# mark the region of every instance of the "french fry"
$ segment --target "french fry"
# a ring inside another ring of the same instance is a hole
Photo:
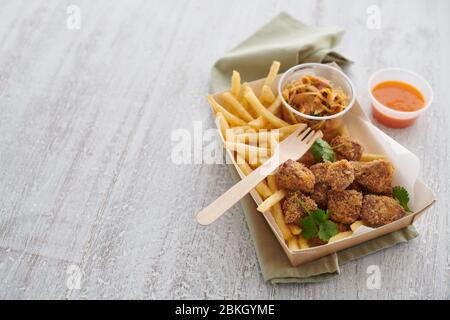
[[[246,88],[250,86],[248,84],[247,82],[243,82],[241,86],[238,100],[245,109],[251,114],[253,118],[257,118],[259,116],[255,111],[250,105],[248,101],[245,99],[244,94]]]
[[[258,118],[254,120],[249,122],[248,125],[249,125],[256,129],[268,128],[270,124],[265,120],[263,116],[259,116]],[[278,113],[279,110],[281,110],[281,100],[282,99],[278,98],[266,109],[268,110],[274,114]]]
[[[356,221],[350,225],[351,230],[354,232],[361,226],[364,225],[362,220],[358,220]]]
[[[289,243],[287,243],[290,250],[300,250],[300,248],[298,242],[298,238],[297,236],[293,236],[288,242]]]
[[[265,80],[264,85],[266,85],[270,87],[274,81],[279,71],[280,66],[280,62],[276,61],[273,61],[268,74]]]
[[[225,143],[225,148],[230,150],[235,151],[248,162],[251,167],[256,168],[258,167],[269,158],[270,154],[270,150],[266,148],[262,148],[255,146],[244,144],[245,143],[236,142],[236,138],[234,141],[228,139]],[[235,138],[239,136],[234,136]]]
[[[292,237],[293,236],[289,228],[285,222],[280,203],[276,203],[272,208],[271,211],[274,218],[274,219],[283,235],[283,237],[285,241],[289,241]]]
[[[255,188],[258,193],[260,194],[263,199],[265,199],[271,196],[272,192],[268,186],[263,182],[260,182]],[[246,161],[239,155],[237,155],[237,159],[236,160],[237,164],[242,172],[246,175],[248,175],[253,171]]]
[[[263,104],[267,104],[266,103],[270,105],[274,102],[276,98],[270,87],[266,85],[263,85],[260,95],[260,100]]]
[[[236,134],[231,130],[227,130],[225,141],[225,148],[236,152],[236,154],[240,156],[247,161],[251,168],[255,169],[262,165],[266,161],[268,160],[268,152],[270,155],[270,151],[266,148],[260,148],[255,145],[246,145],[244,139],[240,135]]]
[[[250,129],[253,130],[254,130],[251,126],[245,125],[243,126],[235,126],[231,128],[230,128],[234,133],[238,134],[243,133]]]
[[[381,154],[375,154],[367,153],[363,153],[361,157],[360,161],[364,162],[368,162],[381,159],[385,159],[387,157]]]
[[[232,95],[236,98],[239,98],[241,87],[241,82],[240,73],[237,71],[233,70],[232,76],[231,79],[231,91]]]
[[[241,84],[239,95],[237,99],[241,102],[241,104],[245,105],[247,102],[247,101],[244,96],[245,90],[245,89],[249,87],[248,83],[246,82],[245,82]],[[250,111],[254,111],[252,110],[247,110]],[[247,105],[248,107],[248,104]]]
[[[337,234],[329,239],[328,243],[337,242],[335,241],[341,240],[348,237],[352,235],[354,233],[351,231],[344,231],[346,232],[341,232]]]
[[[221,131],[223,137],[225,140],[227,130],[229,129],[229,125],[225,118],[221,112],[217,112],[219,113],[216,113],[216,120]]]
[[[274,192],[278,191],[278,187],[277,187],[275,174],[272,174],[267,177],[267,179],[269,188]]]
[[[289,125],[288,123],[274,115],[271,110],[265,108],[257,98],[251,88],[247,87],[244,95],[250,104],[259,115],[276,128],[284,127]],[[248,123],[254,128],[255,124],[253,121]],[[273,103],[275,104],[279,99],[278,99]],[[258,119],[254,120],[257,121]]]
[[[285,191],[283,190],[279,190],[274,193],[268,198],[263,201],[257,208],[257,210],[261,212],[265,212],[275,205],[275,204],[280,202],[286,195]]]
[[[248,101],[244,98],[240,99],[242,100],[239,100],[241,104],[254,119],[258,118],[259,116],[250,105]],[[241,91],[244,91],[242,88]]]
[[[279,144],[281,141],[281,136],[278,130],[279,129],[273,129],[271,130],[270,141],[271,153],[274,154],[276,150],[275,149]]]
[[[251,156],[258,157],[266,157],[270,156],[270,150],[266,148],[250,145],[243,143],[231,141],[226,141],[224,146],[228,149],[235,151],[241,155],[244,155],[244,157],[247,161]]]
[[[292,124],[294,125],[289,125],[278,129],[280,133],[280,134],[288,136],[289,135],[301,126],[305,126],[306,128],[306,124]]]
[[[302,231],[302,230],[299,225],[293,224],[289,224],[288,226],[290,230],[293,235],[300,235]]]
[[[272,139],[274,139],[278,142],[280,134],[276,132],[266,131],[255,132],[247,131],[248,132],[241,133],[237,133],[237,135],[241,138],[243,142],[248,143],[249,141],[266,142],[272,142],[271,138]],[[270,146],[270,143],[266,144]]]
[[[252,162],[254,163],[250,163],[250,165],[253,169],[257,169],[259,167],[270,158],[264,157],[258,157],[257,159]]]
[[[246,121],[250,121],[254,120],[254,119],[239,101],[229,92],[225,92],[222,96],[223,101],[227,103],[237,114],[239,117]]]
[[[243,133],[242,132],[236,133],[236,138],[240,140],[237,142],[247,143],[251,145],[257,145],[261,148],[266,148],[270,150],[270,154],[273,154],[275,151],[280,139],[280,135],[277,129],[271,130],[264,130],[257,132],[253,129],[250,129]]]
[[[220,112],[222,113],[225,118],[231,125],[242,126],[247,124],[246,122],[238,117],[231,113],[218,103],[214,99],[210,94],[207,98],[211,106],[215,112],[215,113]]]
[[[298,237],[298,242],[300,249],[306,249],[310,247],[307,240],[300,234]]]
[[[239,138],[237,136],[234,131],[231,128],[227,130],[226,131],[224,138],[225,141],[232,142],[234,143],[238,141]]]

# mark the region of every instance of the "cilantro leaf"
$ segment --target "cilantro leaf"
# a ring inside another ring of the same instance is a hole
[[[302,230],[302,234],[305,239],[308,240],[316,236],[318,232],[318,228],[314,220],[311,216],[308,216],[300,221],[300,223]]]
[[[320,224],[318,235],[321,240],[329,242],[328,241],[328,240],[339,232],[339,230],[337,224],[329,220],[326,220]]]
[[[308,216],[300,221],[300,225],[302,229],[302,234],[305,239],[308,240],[318,235],[321,240],[327,241],[333,236],[339,232],[337,224],[329,220],[329,212],[326,210],[316,209],[318,210],[309,211]]]
[[[394,188],[393,186],[393,190],[392,194],[394,198],[398,200],[401,206],[408,212],[412,212],[410,208],[408,206],[409,199],[409,195],[407,191],[404,187],[400,186],[395,186]]]
[[[328,219],[329,216],[328,211],[320,210],[322,209],[318,209],[311,212],[310,211],[310,215],[318,225],[324,222]]]
[[[335,158],[334,152],[331,146],[324,140],[320,138],[314,142],[314,143],[311,148],[311,151],[313,156],[316,161],[325,161],[332,162],[336,159]]]

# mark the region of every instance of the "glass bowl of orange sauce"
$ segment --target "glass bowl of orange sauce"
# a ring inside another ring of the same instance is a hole
[[[372,113],[375,119],[386,126],[394,128],[403,128],[412,125],[420,115],[424,113],[430,106],[433,99],[433,92],[431,87],[425,79],[417,74],[411,71],[399,68],[387,68],[376,71],[370,78],[369,83],[369,93],[372,104]]]

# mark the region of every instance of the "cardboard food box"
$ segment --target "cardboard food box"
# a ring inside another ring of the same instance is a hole
[[[431,189],[418,178],[420,163],[419,159],[412,153],[373,125],[357,101],[352,109],[343,116],[343,123],[348,127],[350,136],[358,139],[363,145],[366,152],[386,155],[393,164],[395,171],[393,185],[400,185],[406,188],[410,196],[410,207],[413,212],[398,220],[382,227],[372,228],[362,226],[355,231],[352,236],[325,245],[299,250],[290,250],[285,241],[281,232],[270,211],[263,213],[266,220],[292,265],[296,266],[359,244],[406,227],[413,224],[435,201],[435,196]],[[242,179],[245,176],[236,163],[232,151],[226,150],[227,162],[233,164]],[[259,97],[259,95],[264,79],[248,83]],[[258,206],[263,201],[257,191],[253,188],[251,195]],[[213,96],[219,103],[223,103],[220,92]],[[272,87],[273,92],[278,92],[276,87],[280,74]],[[223,144],[224,138],[218,129]]]

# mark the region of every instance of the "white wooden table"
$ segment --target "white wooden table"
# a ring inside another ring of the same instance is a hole
[[[449,212],[450,66],[448,1],[225,1],[31,1],[1,0],[0,21],[0,298],[260,298],[264,299],[381,298],[450,298]],[[307,285],[271,285],[263,281],[248,230],[239,205],[210,228],[199,228],[194,219],[195,213],[230,187],[231,180],[225,165],[174,165],[170,160],[172,145],[170,133],[178,127],[193,131],[194,120],[202,121],[205,129],[213,125],[206,101],[210,70],[214,61],[265,23],[283,9],[302,21],[319,26],[341,25],[347,31],[337,50],[355,60],[349,74],[358,87],[360,95],[364,95],[369,75],[378,68],[396,66],[413,69],[430,81],[435,91],[435,102],[427,115],[411,128],[396,131],[379,126],[418,155],[422,162],[421,176],[436,192],[438,201],[419,223],[420,238],[345,265],[342,275],[327,282]],[[71,2],[81,9],[80,30],[70,30],[66,27],[67,7]],[[380,290],[369,290],[366,285],[367,269],[371,265],[380,266],[382,281]],[[381,8],[381,29],[368,29],[366,9],[373,3]],[[79,290],[77,281],[78,270],[82,274]]]

